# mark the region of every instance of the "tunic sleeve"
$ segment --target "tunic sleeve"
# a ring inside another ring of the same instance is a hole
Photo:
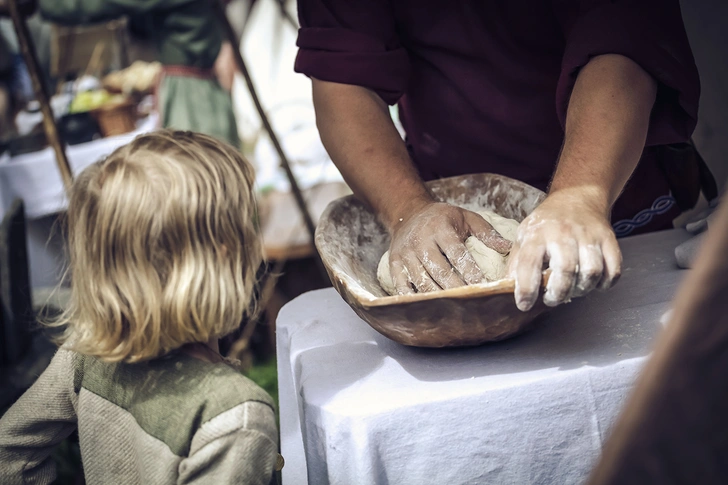
[[[389,0],[298,0],[300,27],[297,43],[299,50],[295,64],[295,71],[325,81],[362,86],[375,92],[388,104],[395,104],[405,91],[409,73],[409,62],[407,52],[400,44],[395,27],[395,18]]]
[[[567,105],[579,70],[593,57],[604,54],[618,54],[629,58],[638,64],[658,82],[658,90],[647,138],[647,145],[659,145],[686,141],[691,135],[696,125],[700,87],[698,73],[683,24],[678,0],[553,0],[554,12],[564,32],[566,45],[556,96],[557,111],[561,125],[565,125]]]
[[[5,414],[0,421],[0,481],[3,485],[24,484],[46,484],[54,481],[56,474],[56,467],[51,455],[55,447],[76,429],[76,409],[77,395],[74,390],[75,363],[78,354],[61,348],[56,354],[47,369],[41,374],[33,385]]]
[[[233,408],[204,423],[195,434],[192,441],[189,456],[182,461],[179,467],[178,485],[207,484],[214,483],[260,485],[268,485],[272,479],[277,456],[277,435],[274,410],[267,404],[255,401],[249,401]]]

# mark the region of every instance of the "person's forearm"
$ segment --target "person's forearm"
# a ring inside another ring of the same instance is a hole
[[[643,151],[649,124],[650,113],[655,100],[657,88],[655,80],[633,61],[623,56],[612,54],[595,57],[580,71],[571,96],[567,113],[564,144],[557,169],[550,188],[550,193],[577,191],[580,197],[608,216],[612,206],[635,168]]]
[[[392,121],[385,103],[374,92],[361,87],[327,82],[313,79],[313,94],[317,123],[322,141],[330,156],[357,197],[372,207],[386,226],[391,230],[401,219],[432,200],[410,159],[405,145]]]

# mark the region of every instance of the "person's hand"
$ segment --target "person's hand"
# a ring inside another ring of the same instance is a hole
[[[547,262],[551,272],[544,297],[544,303],[551,307],[567,301],[572,297],[581,296],[596,288],[606,289],[612,286],[621,274],[621,253],[608,218],[608,211],[602,209],[599,204],[592,203],[587,195],[577,190],[565,190],[552,194],[523,221],[518,230],[517,238],[512,250],[509,265],[509,273],[516,281],[515,298],[518,308],[523,311],[531,309],[537,300],[541,284],[543,265]]]
[[[464,242],[471,235],[476,237],[489,247],[503,254],[509,251],[511,243],[495,231],[492,226],[476,213],[444,203],[436,202],[427,202],[415,209],[394,226],[392,233],[392,242],[390,248],[390,271],[398,294],[405,294],[451,288],[481,282],[483,274],[466,248]]]
[[[230,93],[232,87],[235,73],[237,70],[233,49],[229,42],[223,42],[213,67],[213,71],[221,87]]]

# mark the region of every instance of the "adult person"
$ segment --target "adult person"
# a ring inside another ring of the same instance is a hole
[[[39,4],[42,15],[48,20],[61,24],[73,25],[107,21],[126,15],[132,16],[137,20],[136,25],[146,31],[154,40],[163,70],[157,93],[157,101],[161,126],[204,133],[227,142],[234,146],[240,146],[229,90],[232,83],[232,46],[223,42],[222,31],[213,10],[214,4],[209,0],[40,0]]]
[[[685,33],[677,0],[505,2],[386,0],[298,0],[300,29],[296,70],[312,78],[314,102],[322,141],[355,194],[371,206],[391,233],[390,267],[399,293],[449,288],[479,281],[482,276],[462,243],[471,234],[503,254],[510,245],[476,214],[435,200],[422,180],[479,172],[497,172],[549,191],[546,200],[521,224],[511,255],[509,272],[516,280],[515,302],[526,311],[537,301],[543,263],[553,269],[543,301],[553,306],[598,287],[609,288],[621,274],[621,255],[612,225],[623,235],[668,228],[679,211],[674,199],[699,191],[698,178],[678,180],[660,160],[665,145],[686,142],[695,128],[700,82]],[[403,143],[388,113],[387,104],[397,104],[407,137]]]

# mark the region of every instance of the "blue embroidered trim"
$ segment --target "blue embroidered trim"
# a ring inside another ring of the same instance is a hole
[[[645,209],[639,212],[631,219],[621,220],[613,224],[614,233],[618,238],[627,236],[636,228],[642,227],[651,222],[654,216],[663,214],[670,210],[676,202],[672,195],[658,197],[653,203],[651,208]]]

